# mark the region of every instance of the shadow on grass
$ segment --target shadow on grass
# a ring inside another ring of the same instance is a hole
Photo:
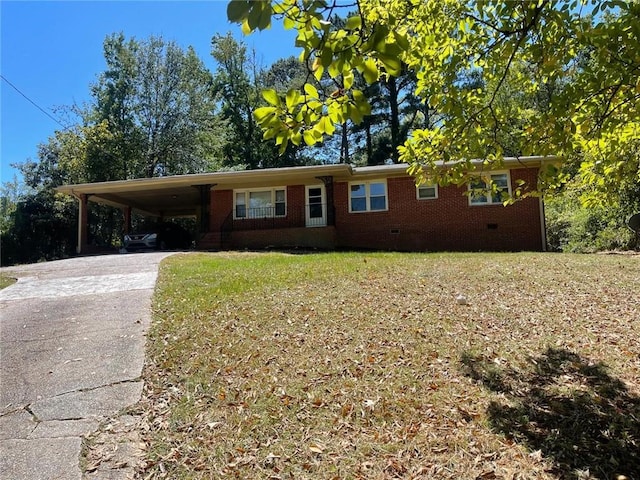
[[[492,401],[487,412],[492,428],[533,451],[539,451],[554,462],[556,476],[569,479],[592,478],[612,479],[619,478],[640,479],[640,398],[630,394],[622,382],[608,374],[603,364],[595,364],[568,350],[550,348],[539,357],[531,358],[529,366],[522,370],[503,367],[484,357],[464,354],[461,360],[465,374],[481,383],[490,390],[501,394],[501,401]]]

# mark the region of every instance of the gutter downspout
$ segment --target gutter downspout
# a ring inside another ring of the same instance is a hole
[[[546,230],[545,207],[543,197],[540,195],[539,200],[540,221],[541,235],[542,251],[547,253],[548,249]]]
[[[548,246],[546,224],[545,206],[542,194],[539,198],[540,224],[541,232],[542,252],[548,252]],[[554,156],[549,157],[551,158],[543,158],[539,168],[542,169],[546,164],[551,163],[557,163],[560,161],[560,157]]]

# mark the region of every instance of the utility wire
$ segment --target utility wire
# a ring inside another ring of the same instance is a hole
[[[10,86],[23,97],[38,109],[47,116],[61,126],[67,131],[68,127],[64,125],[57,119],[52,115],[32,100],[12,83],[6,78],[0,74],[0,78],[6,82]]]

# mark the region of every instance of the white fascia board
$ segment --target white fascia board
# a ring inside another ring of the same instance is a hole
[[[351,166],[344,164],[326,165],[262,169],[182,175],[102,182],[68,185],[55,188],[59,192],[72,195],[109,193],[113,192],[139,190],[150,190],[201,185],[215,185],[222,186],[226,184],[259,183],[269,183],[276,181],[286,184],[290,184],[308,177],[313,178],[317,176],[351,176]]]

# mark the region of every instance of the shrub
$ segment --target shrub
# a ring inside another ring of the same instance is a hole
[[[586,207],[582,205],[576,196],[568,192],[549,200],[546,204],[547,239],[549,250],[566,252],[587,253],[609,250],[625,250],[635,247],[635,240],[633,232],[625,225],[630,214],[620,207],[608,206],[594,206]]]

